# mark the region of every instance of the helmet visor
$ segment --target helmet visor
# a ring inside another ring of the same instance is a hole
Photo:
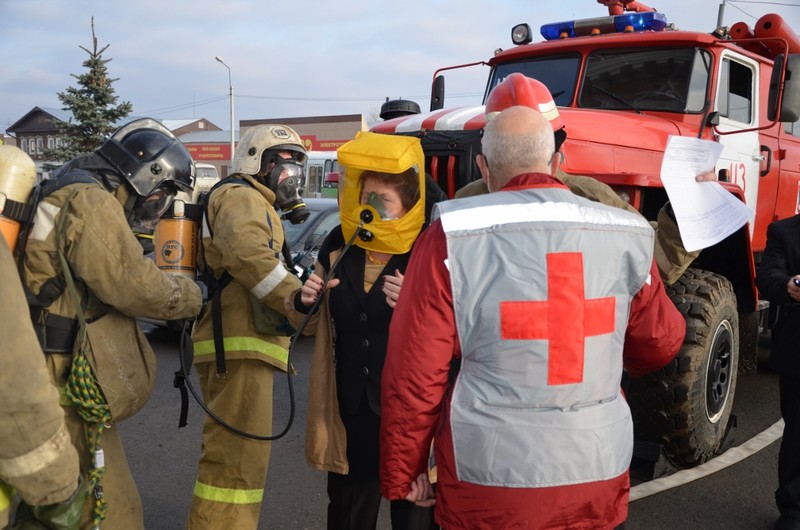
[[[159,219],[169,208],[176,194],[176,190],[172,187],[163,186],[157,188],[147,196],[137,199],[133,210],[134,218],[134,222],[149,223],[153,223]]]

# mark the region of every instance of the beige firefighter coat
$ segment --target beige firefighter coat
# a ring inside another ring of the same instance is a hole
[[[99,185],[79,183],[67,186],[44,198],[38,207],[26,247],[22,278],[33,293],[37,295],[46,281],[62,273],[57,248],[63,248],[72,272],[87,320],[113,318],[135,334],[140,348],[149,348],[148,341],[136,324],[135,317],[171,320],[192,317],[199,312],[202,301],[199,287],[191,279],[161,272],[152,260],[145,257],[140,244],[130,229],[121,204],[127,199],[124,185],[112,195]],[[141,505],[114,424],[104,431],[102,442],[107,470],[102,482],[110,514],[103,524],[109,528],[140,528],[142,524]],[[86,448],[83,423],[74,406],[66,406],[66,421],[74,445],[78,448],[82,473],[86,473],[91,461]],[[68,369],[72,356],[63,354],[46,355],[52,381],[58,386],[64,386],[63,375]],[[73,319],[77,316],[71,296],[65,292],[46,309],[52,313]],[[133,346],[122,339],[131,334],[110,334],[97,342],[112,351],[129,349]],[[67,216],[64,224],[63,241],[57,242],[56,228],[63,214]],[[84,516],[88,519],[93,502],[86,502]],[[70,204],[64,208],[70,196]]]
[[[283,318],[283,300],[288,294],[301,286],[300,280],[288,270],[279,257],[283,243],[283,231],[280,217],[273,207],[275,194],[250,176],[236,175],[251,183],[252,187],[239,183],[226,184],[215,190],[209,197],[207,224],[214,238],[210,237],[204,226],[203,239],[203,259],[213,271],[216,278],[220,278],[226,271],[235,279],[222,290],[221,308],[226,359],[259,359],[285,371],[287,367],[289,337],[270,333],[256,324],[261,312],[273,310]],[[195,362],[211,362],[215,360],[211,308],[209,302],[193,333]]]
[[[699,251],[689,252],[684,248],[676,222],[667,211],[668,205],[659,210],[657,223],[652,223],[656,231],[654,255],[662,279],[666,285],[670,285],[676,281],[699,255]],[[560,180],[576,195],[611,206],[617,207],[639,214],[638,210],[622,199],[607,185],[593,178],[585,176],[570,175],[559,169],[555,176]],[[460,198],[489,193],[483,180],[476,180],[463,187],[456,193],[455,198]]]
[[[4,238],[0,237],[0,333],[4,342],[0,355],[2,359],[0,374],[0,401],[3,405],[0,411],[0,529],[7,525],[11,487],[28,505],[45,505],[66,501],[75,490],[79,473],[78,455],[70,441],[57,391],[51,383],[44,357],[31,324],[27,303],[21,285],[16,265]]]

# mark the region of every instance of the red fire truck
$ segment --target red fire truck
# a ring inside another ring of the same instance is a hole
[[[570,174],[588,175],[608,184],[653,222],[668,198],[659,176],[664,151],[670,134],[718,141],[724,148],[716,168],[725,187],[755,211],[754,221],[714,246],[703,249],[691,268],[667,290],[687,320],[687,339],[677,359],[660,372],[632,382],[628,396],[633,410],[638,448],[646,453],[648,446],[666,457],[663,469],[696,466],[724,450],[734,419],[731,415],[738,370],[755,370],[757,342],[766,303],[759,303],[753,280],[769,222],[800,212],[800,54],[800,40],[779,15],[764,15],[752,29],[742,22],[705,33],[674,30],[666,16],[639,3],[621,0],[609,9],[609,16],[547,24],[540,28],[544,41],[534,43],[530,26],[521,23],[512,30],[513,47],[475,64],[489,65],[490,73],[485,94],[510,74],[518,72],[547,84],[568,131],[562,169]],[[444,109],[444,72],[455,66],[434,73],[430,112],[409,114],[379,123],[372,130],[383,133],[420,135],[426,155],[426,169],[449,195],[479,176],[474,160],[485,121],[484,106]]]

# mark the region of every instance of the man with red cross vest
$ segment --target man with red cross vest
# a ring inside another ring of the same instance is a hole
[[[623,367],[636,377],[661,368],[677,354],[685,335],[685,322],[665,293],[653,256],[653,229],[641,216],[578,197],[553,176],[559,160],[550,126],[542,114],[528,107],[512,106],[488,122],[477,162],[490,194],[438,203],[433,222],[417,241],[405,277],[404,291],[394,312],[382,382],[381,489],[387,499],[405,498],[423,505],[434,502],[430,485],[418,477],[426,467],[432,439],[439,476],[435,496],[437,523],[444,528],[571,528],[614,529],[626,521],[630,486],[628,470],[633,448],[632,418],[619,385]]]

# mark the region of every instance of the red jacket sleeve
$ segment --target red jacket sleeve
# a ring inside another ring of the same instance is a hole
[[[449,274],[445,262],[447,256],[445,236],[437,220],[420,236],[414,247],[390,326],[388,349],[382,377],[382,396],[380,441],[381,447],[380,478],[382,495],[389,499],[402,499],[408,494],[412,480],[426,469],[431,442],[439,417],[441,406],[447,387],[450,364],[454,356],[460,355],[457,341]]]
[[[624,366],[633,377],[638,377],[662,368],[677,355],[682,345],[685,334],[685,320],[667,295],[655,262],[653,260],[649,279],[632,300],[629,320],[625,340],[623,355]]]

